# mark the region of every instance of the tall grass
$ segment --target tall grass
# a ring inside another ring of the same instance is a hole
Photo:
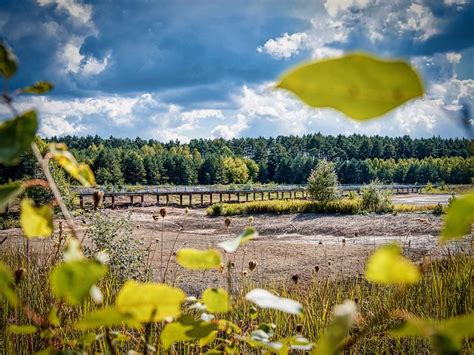
[[[346,345],[346,351],[352,353],[429,353],[429,344],[421,338],[393,339],[388,334],[388,330],[400,322],[398,310],[407,311],[419,316],[437,319],[444,319],[471,312],[473,308],[472,281],[473,258],[469,255],[458,254],[422,265],[424,271],[422,280],[413,286],[399,287],[389,287],[370,284],[361,277],[322,278],[316,271],[308,283],[272,282],[261,285],[246,280],[234,296],[232,312],[225,318],[234,322],[247,332],[260,323],[275,323],[275,339],[299,332],[312,341],[317,341],[330,319],[333,306],[349,298],[358,303],[360,315]],[[58,340],[63,339],[74,343],[88,353],[103,352],[107,349],[104,337],[99,336],[89,344],[86,334],[73,329],[71,324],[98,306],[86,301],[83,308],[57,304],[61,327],[56,336],[50,339],[41,339],[39,335],[13,335],[7,331],[8,324],[29,324],[25,311],[12,309],[2,301],[0,311],[0,353],[18,353],[19,349],[26,353],[32,353],[54,344],[58,347]],[[33,311],[46,319],[55,302],[46,283],[50,267],[39,254],[31,254],[31,273],[22,278],[17,287],[19,295]],[[284,297],[288,297],[299,301],[304,306],[304,316],[298,317],[275,311],[259,309],[256,320],[250,316],[252,305],[244,299],[245,292],[257,286],[266,288]],[[129,342],[115,343],[121,354],[137,347],[143,334],[136,330],[119,327],[112,330],[112,334],[119,332],[130,338]],[[104,291],[104,304],[112,304],[120,284],[110,273],[99,286]],[[25,265],[15,249],[4,249],[1,253],[3,259],[14,269]],[[206,350],[187,344],[176,344],[176,353],[198,353]],[[159,334],[163,324],[157,324],[152,327],[150,343],[155,344],[160,354]],[[473,353],[474,347],[472,340],[465,340],[463,353]],[[241,343],[239,349],[241,353],[254,353],[256,349],[248,349]]]
[[[317,201],[305,200],[278,200],[256,201],[241,203],[230,203],[214,204],[207,209],[207,214],[211,216],[225,216],[268,213],[273,214],[302,213],[346,214],[357,214],[366,212],[359,198],[346,198],[325,203]],[[417,206],[413,205],[395,205],[393,211],[396,212],[432,212],[436,207],[436,205],[430,205],[426,206],[422,205]]]

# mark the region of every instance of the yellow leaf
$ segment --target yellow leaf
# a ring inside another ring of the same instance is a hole
[[[220,254],[216,249],[200,250],[189,248],[185,248],[179,250],[176,257],[178,264],[186,268],[191,269],[209,269],[218,268],[221,263],[221,258]]]
[[[423,90],[421,79],[412,67],[407,63],[403,61],[383,60],[364,53],[354,53],[339,58],[322,60],[306,64],[298,67],[285,74],[277,85],[278,88],[286,89],[294,93],[304,102],[313,107],[329,107],[340,111],[352,118],[358,120],[364,120],[382,115],[411,99],[422,96]]]
[[[34,237],[42,238],[51,236],[53,229],[53,211],[51,207],[46,205],[39,207],[35,207],[34,202],[30,199],[23,199],[21,203],[20,222],[24,235],[29,238],[36,238]]]
[[[413,284],[419,281],[420,277],[420,272],[417,267],[401,255],[400,247],[396,244],[389,244],[381,247],[370,257],[366,267],[365,275],[368,281],[384,284]]]
[[[471,192],[463,196],[457,197],[448,208],[444,221],[440,241],[443,243],[452,240],[457,240],[470,233],[472,224],[474,223],[474,191]]]
[[[212,313],[227,313],[230,309],[230,301],[228,293],[224,289],[220,288],[208,288],[203,292],[202,297],[202,301],[205,305],[207,310]]]
[[[50,149],[57,163],[63,167],[69,174],[83,185],[87,187],[95,184],[95,179],[94,175],[92,171],[88,165],[83,163],[78,163],[72,154],[68,151],[67,151],[63,145],[51,145]]]
[[[174,318],[179,316],[181,312],[181,305],[186,296],[182,290],[164,284],[152,283],[140,283],[136,281],[130,280],[124,284],[117,297],[116,304],[117,308],[120,312],[132,314],[136,320],[140,322],[156,322],[161,321],[167,318]]]

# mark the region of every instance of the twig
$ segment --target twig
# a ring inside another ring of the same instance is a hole
[[[48,164],[49,159],[43,159],[40,151],[36,143],[32,142],[31,147],[33,152],[45,175],[46,179],[53,194],[59,206],[67,224],[75,238],[78,239],[78,235],[72,218],[64,202],[53,178],[50,172]]]

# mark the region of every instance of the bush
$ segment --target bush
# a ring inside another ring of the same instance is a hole
[[[384,213],[393,211],[393,205],[391,201],[391,192],[383,190],[379,181],[375,180],[369,184],[363,187],[362,192],[362,208],[367,211],[371,212]]]
[[[320,160],[315,169],[313,169],[308,179],[308,184],[307,189],[309,194],[312,199],[319,201],[324,204],[337,198],[339,194],[337,175],[335,169],[335,164],[326,160]]]
[[[145,280],[148,279],[148,274],[145,261],[146,260],[140,247],[140,241],[133,238],[132,234],[133,228],[130,219],[130,215],[126,218],[113,218],[102,212],[92,215],[92,223],[87,229],[85,233],[85,237],[92,241],[93,245],[85,248],[85,252],[89,257],[99,252],[106,252],[110,259],[109,264],[112,274],[117,277],[119,282],[123,282],[129,279]]]
[[[443,213],[443,207],[439,202],[435,207],[432,212],[435,215],[442,215]]]

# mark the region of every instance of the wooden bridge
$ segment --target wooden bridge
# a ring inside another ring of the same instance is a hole
[[[214,189],[203,186],[189,187],[189,186],[165,188],[159,187],[146,187],[144,190],[131,192],[117,192],[103,191],[103,206],[114,208],[117,204],[119,199],[129,199],[129,203],[132,205],[138,201],[141,206],[145,206],[145,197],[150,197],[156,206],[168,206],[172,200],[180,206],[207,205],[211,205],[214,203],[236,203],[263,200],[288,199],[305,199],[309,196],[304,185],[292,185],[290,186],[280,186],[276,188],[244,189],[240,190],[232,189],[233,190]],[[419,193],[426,185],[383,185],[382,189],[389,190],[396,194],[400,194]],[[93,200],[94,192],[98,190],[90,189],[77,190],[81,208],[84,208],[86,199]],[[342,185],[341,189],[345,195],[351,191],[360,193],[363,187],[362,185]]]

